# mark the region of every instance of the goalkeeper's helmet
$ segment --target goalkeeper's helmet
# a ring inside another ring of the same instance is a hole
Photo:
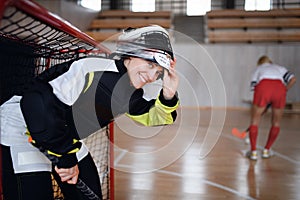
[[[136,57],[140,58],[156,63],[165,68],[168,69],[170,68],[170,59],[174,60],[174,56],[168,32],[163,28],[157,25],[152,25],[147,27],[137,28],[128,28],[119,36],[116,49],[111,55],[112,59],[117,59],[129,57]]]

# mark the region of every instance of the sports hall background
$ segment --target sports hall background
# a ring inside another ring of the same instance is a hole
[[[299,41],[295,42],[209,43],[207,36],[207,15],[201,16],[186,16],[186,0],[156,0],[158,11],[168,10],[173,12],[173,30],[183,35],[173,34],[173,45],[176,55],[180,59],[177,68],[182,76],[179,93],[182,106],[217,107],[239,108],[246,109],[241,112],[237,109],[227,113],[228,119],[220,133],[213,129],[219,129],[223,114],[223,109],[211,112],[209,108],[201,110],[201,123],[194,127],[195,116],[200,117],[197,109],[186,109],[189,111],[180,113],[188,117],[177,120],[177,124],[164,129],[167,133],[177,133],[179,123],[181,128],[183,138],[178,136],[182,147],[189,142],[193,142],[188,151],[175,163],[155,173],[147,174],[122,173],[126,166],[140,166],[141,162],[138,158],[134,163],[123,153],[134,151],[136,147],[142,150],[157,149],[165,142],[169,142],[171,134],[161,134],[157,137],[149,138],[150,142],[144,140],[143,135],[129,141],[126,134],[122,134],[121,126],[116,126],[116,146],[125,147],[126,151],[122,148],[115,150],[115,158],[124,157],[115,161],[117,168],[116,172],[115,199],[138,199],[152,199],[161,195],[163,199],[254,199],[299,199],[298,188],[299,184],[299,147],[298,143],[299,139],[299,110],[283,117],[283,132],[276,148],[276,157],[263,162],[260,160],[256,163],[250,163],[244,158],[243,153],[249,146],[230,135],[230,131],[233,127],[244,128],[248,126],[250,101],[251,95],[249,86],[251,73],[255,68],[258,57],[266,53],[274,62],[285,66],[299,78],[300,74]],[[99,13],[86,9],[77,5],[77,0],[33,0],[70,22],[83,31],[87,30],[91,22]],[[208,143],[203,142],[203,133],[213,133],[208,135],[215,136],[219,133],[220,139],[207,159],[198,159],[199,151],[206,148]],[[227,9],[244,9],[244,0],[212,0],[212,10]],[[119,9],[130,9],[132,0],[102,0],[102,10]],[[296,0],[272,0],[273,9],[300,8],[300,2]],[[300,102],[300,80],[288,93],[288,102]],[[270,115],[267,115],[262,124],[262,133],[267,133],[269,127]],[[137,185],[145,187],[149,186],[152,190],[130,188]],[[132,125],[122,118],[118,123],[122,122],[125,128]],[[147,166],[153,166],[152,157],[148,156],[150,161],[144,162]],[[149,131],[143,130],[145,134],[153,133],[153,127]],[[158,189],[151,185],[153,180],[157,183]],[[200,7],[202,0],[198,0],[199,4],[194,5]],[[150,180],[149,184],[141,184],[145,179],[145,183]],[[260,138],[266,135],[260,133]],[[218,183],[223,184],[218,188]],[[192,97],[196,96],[196,101]],[[213,117],[217,122],[213,121]]]
[[[187,60],[200,65],[209,69],[212,65],[211,60],[216,64],[217,68],[221,74],[222,80],[214,80],[219,83],[223,82],[226,92],[226,107],[248,108],[251,97],[249,90],[249,79],[259,56],[266,54],[276,63],[286,66],[289,70],[295,73],[296,77],[300,77],[300,56],[299,58],[300,48],[299,43],[295,42],[287,42],[280,43],[276,42],[240,43],[211,43],[207,42],[206,16],[186,16],[186,1],[156,0],[156,7],[161,10],[171,10],[174,15],[172,22],[174,30],[184,34],[192,40],[174,38],[174,48],[176,52],[189,52]],[[36,1],[61,17],[69,21],[83,31],[87,29],[91,21],[94,19],[98,12],[92,11],[76,5],[77,0],[38,0]],[[178,71],[191,80],[197,101],[192,101],[186,100],[180,103],[184,106],[215,107],[224,107],[224,102],[215,101],[212,106],[209,92],[207,88],[213,89],[216,93],[223,88],[206,85],[207,74],[201,74],[195,75],[190,67],[185,68],[178,63]],[[211,5],[211,10],[226,9],[244,9],[244,0],[212,0]],[[130,9],[131,0],[114,1],[102,0],[102,10],[117,9]],[[272,9],[299,8],[300,6],[299,1],[291,0],[272,0]],[[300,83],[298,82],[288,93],[287,102],[300,102]],[[188,51],[196,45],[201,45],[202,53],[196,50]],[[199,0],[199,4],[194,6],[201,6],[201,1]],[[217,77],[213,73],[211,77]],[[185,54],[180,56],[186,57]],[[199,66],[192,66],[196,68]]]

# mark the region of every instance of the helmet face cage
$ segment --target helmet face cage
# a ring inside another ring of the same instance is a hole
[[[155,49],[164,51],[168,53],[171,57],[173,60],[173,52],[169,37],[165,32],[159,31],[150,31],[152,32],[147,32],[140,34],[142,35],[132,42],[133,44],[140,45],[150,49]]]
[[[110,55],[114,59],[118,59],[130,57],[136,57],[144,59],[155,63],[167,69],[171,68],[170,67],[170,59],[174,59],[173,52],[168,33],[166,30],[159,26],[154,25],[137,29],[131,28],[124,30],[124,32],[119,38],[117,43],[117,47],[115,52]]]
[[[170,62],[171,56],[167,53],[165,51],[154,49],[149,49],[142,46],[137,45],[133,43],[130,43],[126,42],[119,46],[117,50],[112,54],[114,59],[118,59],[130,57],[138,57],[157,64],[168,70],[169,70],[170,66]]]

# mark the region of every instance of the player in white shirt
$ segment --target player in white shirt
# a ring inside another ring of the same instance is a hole
[[[285,67],[274,64],[268,56],[263,56],[259,58],[257,64],[257,68],[253,74],[251,82],[251,87],[254,91],[253,103],[252,110],[251,119],[251,123],[249,129],[249,135],[250,139],[251,149],[247,154],[250,159],[255,160],[257,159],[256,143],[258,134],[258,128],[261,117],[267,106],[271,104],[272,110],[272,122],[270,130],[268,139],[262,153],[262,158],[269,158],[271,155],[270,149],[277,137],[280,131],[280,122],[283,114],[283,110],[285,106],[286,102],[286,94],[289,89],[295,84],[296,80],[294,74],[287,70]]]

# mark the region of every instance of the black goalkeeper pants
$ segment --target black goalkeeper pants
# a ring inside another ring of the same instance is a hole
[[[5,200],[54,200],[52,183],[51,176],[51,172],[32,172],[15,174],[13,169],[12,160],[9,147],[1,145],[2,149],[2,154],[3,192]],[[101,198],[102,197],[100,181],[95,164],[90,154],[88,154],[85,158],[78,163],[79,171],[80,171],[79,178],[89,187]],[[61,182],[59,177],[53,169],[54,173],[53,174],[61,189],[63,193],[65,200],[88,200],[88,198],[77,189],[75,185],[64,183]]]

